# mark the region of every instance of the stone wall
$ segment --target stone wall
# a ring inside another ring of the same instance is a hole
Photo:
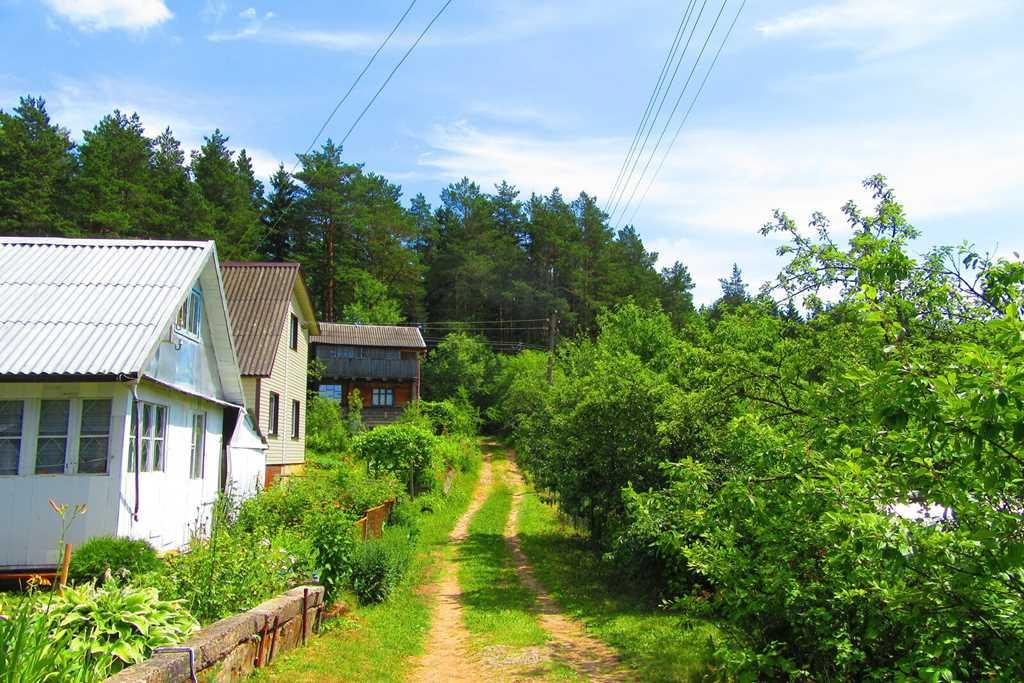
[[[323,608],[323,586],[305,586],[295,588],[248,611],[213,623],[192,636],[182,647],[190,649],[194,657],[195,673],[200,681],[221,683],[241,680],[254,670],[270,663],[277,654],[300,646],[314,632]],[[178,683],[192,680],[188,652],[161,652],[142,663],[126,669],[107,679],[108,683]],[[307,609],[303,620],[303,601]]]

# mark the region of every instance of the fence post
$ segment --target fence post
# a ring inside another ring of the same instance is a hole
[[[68,543],[64,543],[63,556],[60,573],[58,579],[58,592],[62,592],[67,583],[72,552],[72,544]]]

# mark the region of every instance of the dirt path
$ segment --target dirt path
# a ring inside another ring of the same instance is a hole
[[[443,681],[464,682],[475,682],[483,679],[482,670],[472,654],[470,636],[463,623],[460,598],[461,591],[456,574],[456,565],[452,554],[443,560],[440,579],[432,590],[438,596],[431,620],[431,628],[426,644],[426,653],[417,659],[409,679],[416,683],[439,683]],[[492,467],[489,456],[483,462],[478,482],[467,510],[458,520],[449,536],[450,545],[454,547],[467,538],[470,521],[486,500],[492,488],[493,480]]]
[[[550,659],[568,666],[586,680],[604,682],[629,681],[634,679],[628,669],[622,665],[617,655],[609,646],[587,634],[579,621],[563,614],[557,603],[544,589],[534,574],[529,562],[522,550],[518,533],[518,519],[524,493],[525,486],[510,450],[506,480],[514,491],[512,505],[504,532],[506,543],[513,557],[520,582],[535,594],[539,612],[539,621],[542,627],[551,637],[546,647]]]

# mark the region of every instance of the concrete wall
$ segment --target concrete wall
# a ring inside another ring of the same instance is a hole
[[[121,479],[125,466],[125,459],[120,445],[123,441],[130,396],[127,386],[121,383],[102,382],[98,383],[0,383],[0,400],[24,400],[19,468],[18,476],[0,476],[0,512],[4,521],[0,528],[0,567],[41,567],[57,564],[61,521],[49,506],[48,498],[69,505],[86,504],[89,510],[71,525],[65,541],[78,545],[91,536],[115,533],[121,492]],[[82,399],[110,398],[112,402],[108,471],[104,474],[77,474],[79,416]],[[40,404],[41,399],[66,399],[70,401],[69,432],[65,474],[34,474]]]
[[[224,683],[246,679],[253,670],[269,665],[278,654],[302,645],[313,633],[323,606],[323,589],[320,585],[295,588],[244,613],[218,621],[199,632],[182,645],[193,651],[195,672],[200,681]],[[106,680],[110,683],[177,683],[191,680],[188,653],[159,653],[143,663],[131,667]],[[303,619],[303,602],[307,608]]]

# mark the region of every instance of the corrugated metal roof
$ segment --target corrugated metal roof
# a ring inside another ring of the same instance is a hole
[[[233,262],[221,264],[221,269],[239,364],[243,375],[258,376],[268,376],[272,373],[275,356],[285,324],[285,318],[299,272],[299,263],[251,263]]]
[[[419,329],[415,327],[403,326],[357,325],[319,322],[320,334],[312,337],[310,341],[317,343],[416,349],[426,349],[425,344]]]
[[[186,242],[0,237],[0,375],[103,375],[139,373],[164,323],[214,247],[209,242]]]

